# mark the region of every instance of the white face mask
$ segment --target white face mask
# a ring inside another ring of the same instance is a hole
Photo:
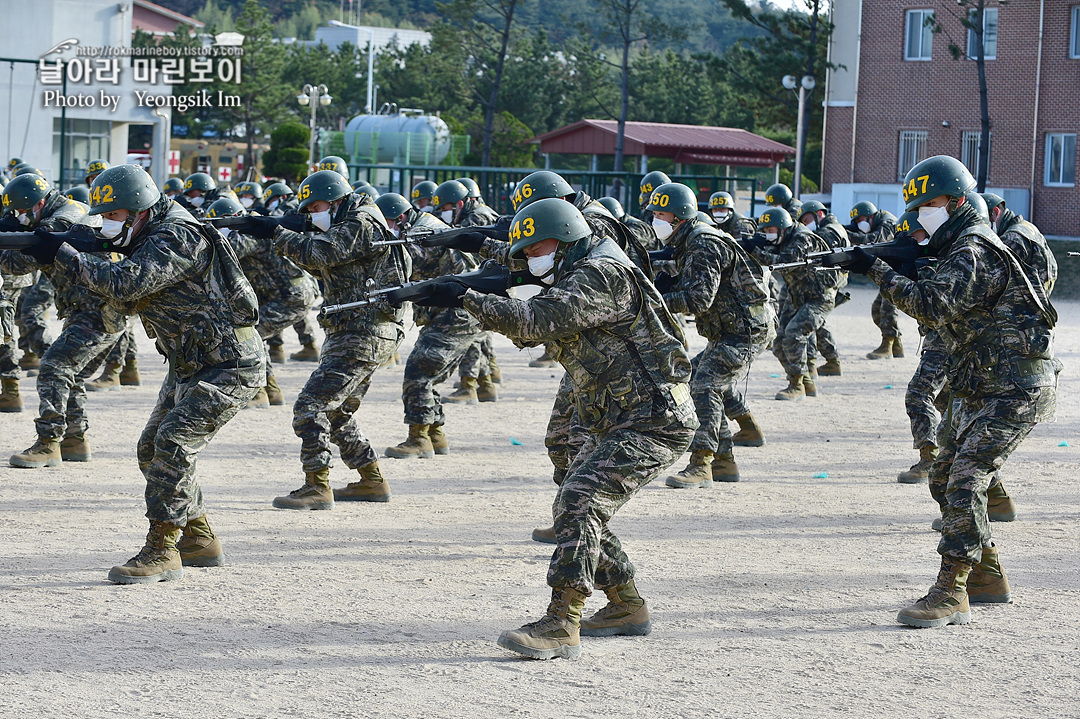
[[[527,262],[530,273],[539,278],[546,284],[550,285],[554,283],[555,279],[555,251],[546,255],[540,256],[528,257]]]
[[[871,226],[869,222],[864,219],[857,224],[858,229],[864,233],[867,233],[871,231]]]
[[[940,227],[948,221],[949,217],[949,213],[947,208],[943,206],[939,207],[923,206],[918,208],[919,216],[919,223],[929,236],[933,236]]]
[[[202,206],[205,200],[204,196],[199,196],[197,197],[190,197],[189,200],[190,204],[195,207],[198,208]]]
[[[390,231],[395,238],[397,238],[400,236],[400,232],[397,226],[390,228]]]
[[[124,230],[125,222],[108,219],[103,219],[100,232],[103,237],[110,240],[118,238]]]
[[[330,210],[320,212],[314,212],[310,213],[311,222],[313,226],[323,231],[328,230],[331,225],[331,219]]]
[[[768,243],[772,244],[776,243],[779,237],[779,233],[774,231],[775,232],[770,232],[766,231],[764,234]]]
[[[267,209],[271,211],[275,209],[280,203],[280,199],[275,199],[271,201],[267,207]]]
[[[998,225],[997,221],[992,221],[991,224],[992,228],[995,233],[997,233],[997,229]]]
[[[652,226],[658,239],[665,240],[670,237],[673,232],[673,227],[671,223],[654,217],[652,221]]]
[[[454,219],[455,212],[454,208],[449,210],[443,211],[440,214],[441,219],[447,224],[452,224]]]
[[[816,232],[818,226],[816,220],[813,220],[805,225],[810,232]]]
[[[31,223],[31,217],[30,213],[19,213],[17,216],[18,221],[24,226],[29,226]]]
[[[426,205],[428,206],[425,206],[419,210],[422,213],[434,214],[434,208],[430,205]]]
[[[254,199],[250,197],[244,197],[239,200],[241,205],[246,209],[250,209],[254,204]]]
[[[730,210],[721,210],[713,211],[712,215],[718,223],[722,223],[726,222],[730,214]]]

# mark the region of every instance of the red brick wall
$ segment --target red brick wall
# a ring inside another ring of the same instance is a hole
[[[966,31],[956,16],[957,4],[951,0],[893,3],[864,0],[855,150],[855,182],[897,183],[899,130],[923,130],[928,132],[927,155],[948,154],[960,158],[963,131],[979,131],[980,119],[976,62],[963,59],[954,61],[949,50],[950,39],[966,51]],[[1046,131],[1080,132],[1080,61],[1068,58],[1071,7],[1080,0],[1045,0],[1042,82],[1038,135],[1032,148],[1039,11],[1038,0],[1005,4],[987,3],[1000,11],[996,59],[985,62],[993,138],[988,186],[1030,188],[1033,148],[1036,161],[1032,217],[1046,234],[1080,236],[1080,224],[1073,208],[1080,206],[1080,185],[1070,188],[1048,188],[1043,185]],[[934,35],[931,61],[904,61],[906,10],[932,8],[945,31]],[[825,174],[826,184],[849,181],[849,169],[838,165],[850,146],[850,125],[841,133],[845,116],[850,123],[850,108],[829,108]]]
[[[830,191],[833,182],[846,183],[851,179],[851,136],[854,107],[828,107],[827,112],[826,135],[824,141],[825,150],[822,170],[823,182],[822,189],[826,192]]]

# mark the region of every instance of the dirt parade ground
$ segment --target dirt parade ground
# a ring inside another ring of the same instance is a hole
[[[451,455],[421,460],[380,460],[394,495],[390,504],[339,504],[330,512],[273,510],[270,501],[303,483],[290,406],[314,364],[291,362],[276,368],[287,406],[241,412],[200,455],[199,473],[211,521],[226,548],[226,567],[186,570],[182,581],[130,586],[109,585],[106,572],[136,553],[145,538],[143,483],[133,452],[166,368],[139,328],[143,386],[89,396],[93,462],[38,470],[0,468],[0,717],[836,717],[1080,717],[1080,485],[1077,476],[1080,430],[1080,302],[1060,300],[1056,351],[1063,362],[1057,423],[1040,424],[1004,467],[1005,484],[1020,508],[1018,522],[992,525],[1015,596],[1011,605],[974,605],[969,625],[920,630],[898,626],[896,611],[923,595],[936,576],[938,534],[929,527],[937,512],[926,485],[898,485],[896,475],[916,461],[902,400],[917,361],[918,335],[913,319],[901,317],[907,357],[883,362],[864,359],[880,338],[869,317],[873,290],[860,286],[829,321],[842,351],[843,377],[819,379],[819,397],[788,404],[772,398],[786,383],[779,363],[767,352],[755,363],[746,382],[747,397],[768,438],[765,448],[736,448],[743,481],[702,490],[672,490],[657,478],[615,517],[613,525],[638,569],[638,586],[650,605],[655,629],[647,638],[584,638],[580,661],[520,659],[494,643],[500,632],[540,617],[550,594],[543,580],[552,548],[530,541],[532,527],[550,525],[554,484],[542,441],[561,371],[527,367],[540,350],[518,351],[502,336],[495,339],[504,378],[499,403],[446,408]],[[401,396],[403,365],[381,369],[357,417],[378,451],[406,438]],[[23,381],[26,412],[0,415],[3,458],[32,444],[37,401],[33,379]],[[336,461],[331,482],[340,487],[357,476]],[[413,326],[400,352],[403,362],[417,334]],[[599,591],[588,601],[587,614],[603,605]],[[300,347],[289,330],[285,351]],[[705,344],[691,329],[692,351]]]

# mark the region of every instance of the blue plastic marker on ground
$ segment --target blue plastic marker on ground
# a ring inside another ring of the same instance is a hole
[[[892,389],[893,387],[894,386],[890,384],[884,386],[884,389]]]
[[[771,374],[770,377],[773,378],[779,378],[782,376],[778,374]]]
[[[1061,441],[1058,446],[1061,447],[1069,447],[1069,445],[1067,441]]]
[[[828,478],[829,475],[825,472],[818,472],[813,475],[813,478],[818,479],[823,479]]]
[[[512,437],[510,439],[511,444],[515,446],[524,446],[524,443]]]

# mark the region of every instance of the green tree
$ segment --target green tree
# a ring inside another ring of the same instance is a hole
[[[308,144],[311,136],[308,127],[296,121],[288,121],[278,126],[271,134],[271,147],[263,156],[264,175],[278,177],[295,182],[302,180],[308,173]]]

